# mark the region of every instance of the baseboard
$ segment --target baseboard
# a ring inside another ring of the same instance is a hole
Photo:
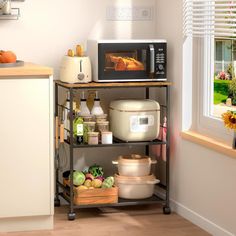
[[[181,204],[173,200],[171,200],[170,203],[172,210],[184,218],[190,221],[206,231],[211,234],[215,236],[234,236],[236,235],[226,230],[207,219],[188,208]]]

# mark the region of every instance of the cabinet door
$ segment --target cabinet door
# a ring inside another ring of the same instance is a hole
[[[0,174],[0,186],[1,190],[0,197],[0,217],[34,216],[35,215],[50,215],[51,207],[51,180],[50,175],[51,174],[50,149],[50,80],[41,78],[43,79],[1,79],[0,82]]]

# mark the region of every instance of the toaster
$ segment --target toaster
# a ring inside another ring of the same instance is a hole
[[[86,56],[82,57],[75,56],[75,57],[68,56],[64,56],[62,59],[60,69],[60,80],[67,83],[88,83],[92,81],[92,77],[91,66],[90,58]]]

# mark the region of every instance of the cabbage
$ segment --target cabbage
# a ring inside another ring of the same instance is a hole
[[[83,184],[85,180],[85,175],[82,173],[84,172],[76,171],[73,173],[73,184],[78,186]]]

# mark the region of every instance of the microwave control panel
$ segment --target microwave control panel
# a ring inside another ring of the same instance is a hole
[[[159,43],[155,45],[155,73],[157,78],[166,78],[166,70],[167,52],[167,44],[165,43]]]

